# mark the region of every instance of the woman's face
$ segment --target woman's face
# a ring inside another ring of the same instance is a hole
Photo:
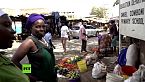
[[[12,44],[15,37],[14,38],[14,33],[15,33],[13,29],[12,31],[12,26],[11,28],[12,22],[8,15],[4,15],[0,17],[0,49],[4,49],[12,47]]]
[[[40,39],[44,36],[46,27],[45,22],[41,19],[40,19],[36,21],[35,22],[32,27],[31,31],[33,35]]]

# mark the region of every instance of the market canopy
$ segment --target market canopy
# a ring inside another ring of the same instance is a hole
[[[112,5],[114,6],[119,4],[119,0],[116,0],[114,4]]]

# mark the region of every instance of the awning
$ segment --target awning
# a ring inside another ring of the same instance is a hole
[[[119,0],[116,0],[114,4],[112,5],[114,6],[119,4]]]

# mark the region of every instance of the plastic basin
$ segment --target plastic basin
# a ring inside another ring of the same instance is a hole
[[[133,66],[122,66],[122,70],[124,74],[131,76],[136,70],[137,72],[137,69]]]

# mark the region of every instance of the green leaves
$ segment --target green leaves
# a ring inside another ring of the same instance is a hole
[[[93,7],[91,11],[90,15],[96,15],[96,17],[101,18],[105,18],[106,17],[106,13],[108,9],[102,7],[98,7],[97,9],[97,7]]]
[[[68,78],[71,79],[79,78],[80,76],[80,74],[76,71],[70,71],[67,75]]]

